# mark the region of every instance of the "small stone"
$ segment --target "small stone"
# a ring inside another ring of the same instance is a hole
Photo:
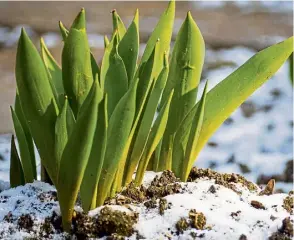
[[[207,145],[214,148],[218,146],[219,145],[215,142],[208,142]]]
[[[251,101],[247,101],[245,102],[241,105],[241,107],[242,113],[245,118],[249,118],[253,116],[253,115],[257,110],[256,105]]]
[[[232,212],[230,215],[233,219],[238,220],[239,220],[239,214],[242,212],[239,210],[236,212]]]
[[[272,195],[274,193],[275,187],[275,179],[271,179],[267,184],[264,190],[262,190],[259,194],[260,196],[265,195]]]
[[[276,99],[280,97],[282,93],[280,89],[276,88],[274,89],[269,93]]]
[[[243,234],[241,236],[240,234],[239,240],[247,240],[247,236]]]
[[[230,117],[228,118],[224,121],[225,126],[226,125],[230,125],[235,121]]]
[[[212,169],[216,168],[218,166],[217,162],[213,161],[210,161],[209,166],[208,167]]]
[[[266,209],[262,203],[258,201],[254,200],[251,201],[251,206],[257,209],[261,209],[265,210]]]
[[[213,193],[213,194],[216,193],[216,189],[214,185],[211,185],[209,189],[208,188],[208,192]]]
[[[263,106],[259,109],[262,111],[266,113],[272,110],[273,106],[274,105],[271,105],[267,104]]]
[[[240,163],[238,164],[240,169],[240,171],[244,174],[252,172],[251,171],[251,169],[245,164]]]
[[[231,164],[236,162],[235,157],[235,156],[236,155],[232,154],[227,161],[228,164]]]

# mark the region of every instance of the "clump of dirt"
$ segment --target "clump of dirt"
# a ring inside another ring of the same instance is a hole
[[[211,229],[211,227],[207,226],[206,225],[206,219],[205,215],[201,212],[197,212],[196,209],[192,209],[189,211],[189,215],[188,218],[181,217],[177,222],[175,226],[177,230],[177,235],[181,234],[189,228],[194,228],[198,230]],[[198,236],[191,236],[195,238],[198,237],[204,237],[204,235],[202,236]]]
[[[101,211],[96,221],[97,227],[97,232],[99,237],[108,236],[112,234],[117,234],[123,236],[129,236],[133,234],[134,232],[134,224],[137,223],[138,219],[138,214],[134,212],[133,211],[130,215],[125,212],[114,210],[108,207],[104,207]]]
[[[127,213],[123,211],[114,210],[109,207],[103,207],[97,216],[92,217],[87,215],[86,213],[78,212],[74,212],[72,224],[73,226],[72,230],[71,235],[79,239],[99,238],[107,236],[107,239],[124,239],[124,236],[131,236],[134,232],[134,225],[138,220],[138,214],[134,212]],[[54,211],[52,216],[45,219],[45,221],[41,227],[41,233],[43,237],[47,237],[53,233],[62,233],[62,219]]]
[[[40,228],[40,232],[43,237],[47,237],[51,234],[55,233],[59,233],[63,232],[62,224],[62,220],[61,216],[57,215],[58,214],[54,211],[53,211],[52,215],[48,217],[45,218],[44,222],[41,226]]]
[[[168,205],[169,207],[167,200],[165,198],[161,198],[159,201],[159,214],[162,215],[163,215],[165,210],[168,209]]]
[[[121,205],[133,203],[142,203],[148,200],[153,199],[159,199],[171,194],[178,193],[183,189],[179,183],[180,180],[170,171],[166,170],[161,175],[154,178],[151,183],[147,188],[142,185],[137,188],[133,183],[129,184],[126,188],[124,188],[122,192],[118,194],[112,199],[108,199],[105,204],[115,205],[113,204]]]
[[[132,181],[121,193],[121,195],[128,197],[130,199],[131,199],[136,202],[141,202],[145,200],[146,198],[146,189],[142,184],[140,187],[136,187]]]
[[[166,170],[159,176],[161,177],[156,176],[153,180],[150,185],[147,189],[146,194],[148,198],[153,198],[153,197],[157,198],[161,198],[175,193],[179,193],[182,188],[180,184],[179,185],[180,180],[179,179],[175,177],[174,173],[168,170]]]
[[[293,224],[290,219],[290,217],[288,217],[284,219],[282,223],[282,227],[276,232],[272,234],[269,238],[269,240],[291,240],[293,236]]]
[[[48,191],[50,192],[45,192],[41,193],[38,197],[39,198],[41,202],[57,201],[58,201],[57,192],[55,191]]]
[[[222,174],[217,172],[210,169],[199,169],[195,167],[193,167],[190,173],[188,178],[188,182],[192,182],[198,179],[203,178],[214,179],[216,184],[218,184],[228,188],[239,194],[242,194],[237,189],[235,185],[236,183],[240,183],[241,185],[245,187],[252,192],[257,190],[257,188],[255,184],[247,180],[242,176],[238,174],[233,173],[231,174]]]
[[[275,187],[275,179],[271,179],[267,184],[264,190],[262,190],[259,194],[260,196],[265,195],[272,195],[274,193]]]
[[[18,219],[17,224],[20,229],[27,229],[25,230],[31,231],[34,223],[33,219],[32,219],[31,215],[27,214],[23,214],[25,215],[21,215]]]
[[[188,229],[189,225],[188,221],[185,219],[187,218],[181,217],[180,220],[178,220],[176,224],[176,228],[178,232],[179,233],[177,234],[182,233],[186,230]]]
[[[191,209],[189,213],[189,215],[191,227],[196,228],[198,230],[203,230],[205,227],[206,223],[206,219],[205,215],[201,212],[197,212],[195,209]]]
[[[235,212],[232,212],[230,215],[230,216],[237,221],[241,220],[240,219],[240,215],[241,211],[239,210]]]
[[[13,216],[12,212],[8,212],[8,214],[4,216],[3,220],[7,222],[12,223],[14,219]]]
[[[283,201],[283,205],[282,205],[284,209],[286,209],[289,213],[293,214],[294,204],[294,191],[290,191],[288,195]]]
[[[40,229],[40,233],[43,238],[47,238],[51,235],[49,234],[57,233],[59,234],[63,232],[62,224],[62,220],[61,216],[57,215],[55,211],[54,210],[52,214],[50,217],[46,217],[43,224],[41,225]]]
[[[152,199],[145,202],[144,205],[145,207],[149,209],[156,208],[157,207],[157,203],[155,198],[152,198]]]
[[[258,201],[254,200],[251,201],[251,206],[257,209],[261,209],[265,210],[266,209],[262,203]]]

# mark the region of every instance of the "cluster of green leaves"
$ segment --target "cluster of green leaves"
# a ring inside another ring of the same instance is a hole
[[[139,185],[147,168],[156,171],[170,169],[179,177],[185,181],[199,152],[211,135],[234,110],[255,90],[259,87],[276,72],[292,52],[293,38],[268,48],[255,55],[237,70],[208,92],[206,83],[200,102],[196,103],[198,86],[200,81],[205,52],[204,39],[189,11],[180,29],[169,62],[169,52],[175,14],[175,2],[171,1],[148,40],[143,56],[138,64],[139,42],[139,14],[137,10],[131,25],[127,29],[116,11],[112,11],[113,21],[113,31],[110,41],[105,37],[105,50],[101,65],[97,64],[88,44],[86,30],[85,9],[81,10],[68,31],[60,21],[59,26],[64,42],[62,57],[62,69],[57,63],[41,39],[41,55],[37,50],[23,29],[19,40],[16,61],[16,72],[17,90],[14,110],[11,108],[14,125],[20,151],[19,158],[13,137],[11,143],[11,187],[33,181],[36,177],[36,164],[34,152],[34,142],[40,155],[44,176],[48,176],[57,189],[64,229],[70,230],[74,206],[79,192],[84,210],[87,211],[103,204],[107,197],[112,196],[124,186],[130,183],[135,172],[135,184]]]

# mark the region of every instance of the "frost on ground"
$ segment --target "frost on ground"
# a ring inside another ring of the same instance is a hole
[[[293,195],[281,193],[272,195],[274,183],[270,182],[266,188],[262,190],[254,184],[237,174],[220,174],[210,170],[193,168],[188,183],[179,182],[171,172],[166,171],[162,174],[146,173],[144,184],[137,188],[131,185],[113,198],[106,201],[106,205],[92,211],[87,215],[83,213],[80,206],[76,206],[76,210],[73,220],[73,235],[62,234],[59,206],[55,189],[50,185],[36,181],[31,184],[3,191],[0,195],[0,239],[23,239],[27,238],[42,239],[107,239],[120,239],[124,236],[128,239],[197,239],[258,239],[290,239],[293,234],[293,217],[290,213],[293,209]]]

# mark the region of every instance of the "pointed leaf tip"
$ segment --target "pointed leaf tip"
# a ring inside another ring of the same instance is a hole
[[[75,19],[72,25],[72,29],[73,28],[80,30],[85,29],[86,23],[85,10],[83,7],[80,12]]]

